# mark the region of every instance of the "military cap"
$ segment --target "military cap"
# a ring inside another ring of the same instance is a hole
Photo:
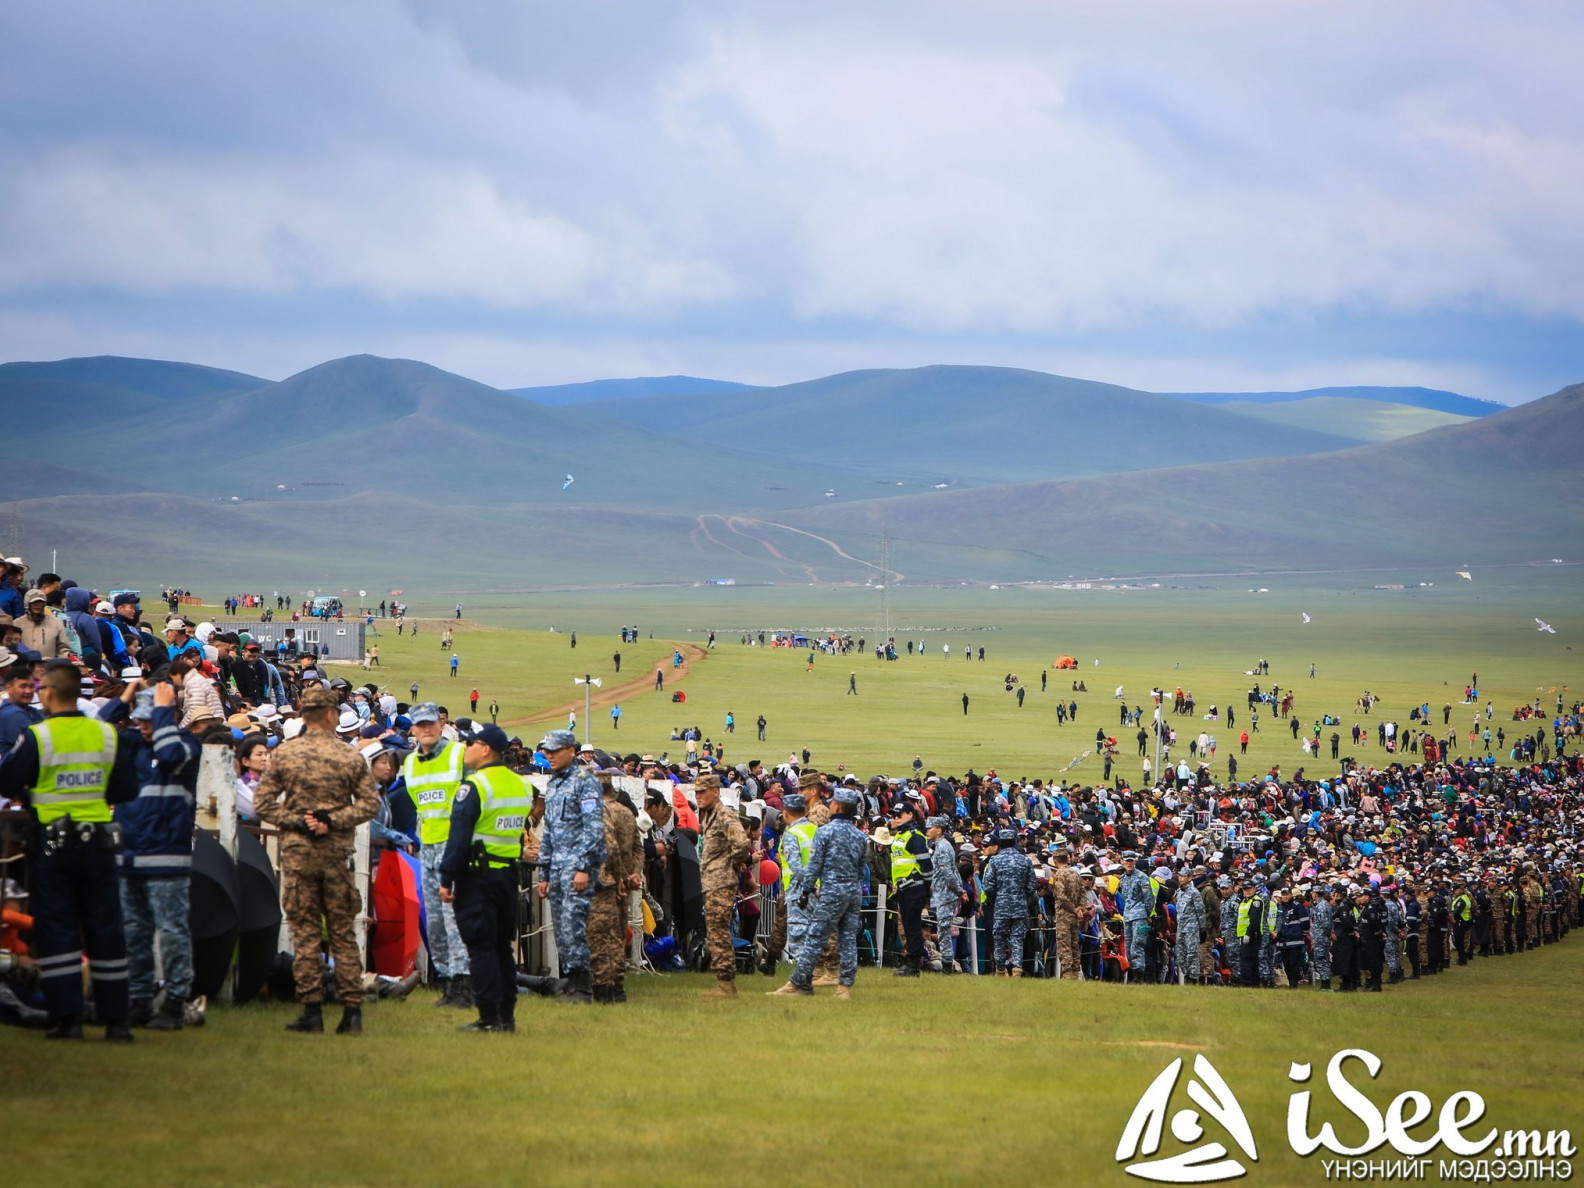
[[[926,824],[927,827],[939,828],[945,830],[949,828],[950,822],[947,817],[940,815],[928,817]]]
[[[332,690],[321,687],[316,687],[308,690],[302,695],[301,708],[305,711],[332,709],[340,706],[340,697]]]
[[[815,771],[805,771],[798,774],[798,786],[800,790],[814,789],[821,786],[821,778],[819,773]]]
[[[538,745],[539,749],[548,752],[569,748],[576,748],[578,744],[574,732],[566,729],[555,729],[547,732]]]
[[[1004,828],[998,831],[997,836],[998,844],[1002,844],[1015,845],[1017,841],[1017,834],[1015,830],[1011,828]]]
[[[437,723],[440,719],[439,709],[437,704],[433,702],[426,702],[411,706],[407,715],[412,724],[427,723]]]
[[[799,793],[788,793],[782,797],[783,808],[791,810],[800,811],[806,810],[807,805],[805,797]]]
[[[1124,860],[1137,860],[1138,856],[1137,852],[1132,850],[1127,850],[1122,852],[1121,857]]]
[[[834,797],[835,803],[846,807],[856,807],[858,803],[858,794],[856,790],[844,786],[835,790]]]
[[[702,773],[695,778],[694,785],[696,791],[719,789],[720,785],[719,776],[713,773]]]

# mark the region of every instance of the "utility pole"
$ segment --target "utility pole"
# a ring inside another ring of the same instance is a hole
[[[589,673],[580,678],[575,678],[575,684],[582,684],[585,688],[584,744],[592,745],[591,732],[591,694],[592,688],[602,686],[602,680],[598,678],[593,678]]]
[[[881,582],[879,586],[880,601],[879,608],[879,621],[877,625],[877,632],[883,646],[891,639],[891,615],[889,601],[889,587],[891,579],[888,523],[883,523],[879,563]]]

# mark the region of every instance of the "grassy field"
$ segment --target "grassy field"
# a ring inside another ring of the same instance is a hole
[[[806,651],[744,647],[742,633],[780,628],[847,631],[874,639],[877,593],[857,587],[698,588],[469,597],[456,639],[461,671],[448,677],[448,656],[431,626],[416,641],[385,628],[379,640],[384,672],[376,675],[404,700],[414,678],[456,716],[466,713],[466,693],[500,699],[503,722],[524,736],[555,721],[583,692],[573,679],[586,673],[602,678],[592,725],[595,742],[623,750],[681,753],[670,731],[690,724],[724,746],[732,763],[756,757],[772,764],[808,748],[815,764],[867,773],[904,771],[916,755],[945,773],[995,767],[1002,776],[1100,778],[1101,760],[1094,754],[1097,727],[1120,737],[1119,773],[1140,775],[1135,731],[1118,729],[1118,703],[1111,697],[1118,684],[1130,705],[1144,705],[1150,686],[1192,691],[1202,712],[1221,707],[1222,722],[1174,718],[1181,755],[1200,730],[1217,735],[1215,771],[1223,776],[1238,733],[1247,726],[1245,673],[1259,657],[1271,661],[1271,678],[1297,691],[1297,711],[1303,730],[1326,712],[1341,716],[1341,727],[1323,727],[1324,759],[1306,758],[1285,725],[1263,712],[1259,731],[1239,762],[1240,779],[1280,766],[1283,775],[1331,770],[1328,740],[1333,728],[1343,735],[1343,751],[1374,763],[1388,756],[1374,742],[1375,723],[1388,715],[1405,725],[1411,707],[1429,701],[1439,734],[1443,704],[1451,703],[1465,754],[1473,707],[1460,704],[1464,685],[1476,671],[1483,701],[1494,702],[1493,733],[1539,688],[1549,712],[1563,687],[1584,689],[1584,650],[1569,649],[1584,634],[1584,595],[1578,568],[1493,572],[1476,590],[1466,583],[1411,590],[1375,590],[1370,575],[1331,585],[1293,580],[1267,594],[1249,593],[1245,579],[1226,579],[1222,588],[1055,592],[1047,589],[927,589],[896,592],[891,619],[898,639],[924,640],[925,653],[888,664],[867,655],[818,656],[809,672]],[[673,646],[692,654],[717,630],[716,649],[690,662],[682,680],[669,669]],[[1355,713],[1356,700],[1368,688],[1383,699],[1372,717]],[[1057,726],[1057,697],[1079,704],[1077,723]],[[1002,679],[1016,673],[1028,694],[1021,710]],[[1355,720],[1369,728],[1369,744],[1353,751],[1349,730]],[[1538,633],[1532,620],[1540,612],[1559,629],[1557,636]],[[1080,661],[1077,672],[1048,669],[1059,654]],[[638,624],[639,644],[622,645],[620,625]],[[758,743],[752,726],[761,712],[769,720],[766,741]],[[608,705],[617,697],[624,713],[613,736]],[[667,690],[653,691],[653,671],[666,665]],[[962,659],[963,647],[986,648],[986,661]],[[857,674],[858,696],[847,695],[849,674]],[[1236,726],[1226,727],[1225,710],[1235,708]],[[1049,691],[1040,693],[1040,674],[1048,671]],[[723,733],[728,710],[738,730]]]
[[[1419,1088],[1439,1103],[1459,1088],[1482,1093],[1495,1127],[1578,1128],[1575,1093],[1584,1044],[1575,1016],[1584,945],[1576,933],[1562,945],[1393,988],[1383,996],[934,978],[906,983],[862,969],[853,1001],[766,999],[767,978],[746,977],[737,1003],[699,1001],[705,977],[638,978],[626,1008],[578,1008],[535,999],[521,1002],[517,1036],[457,1036],[457,1013],[432,1010],[430,994],[368,1007],[363,1038],[289,1036],[280,1029],[292,1013],[281,1005],[212,1012],[206,1028],[169,1036],[140,1035],[134,1048],[47,1046],[38,1034],[0,1029],[0,1089],[11,1183],[136,1184],[739,1183],[884,1184],[1035,1183],[1075,1172],[1099,1182],[1131,1183],[1112,1156],[1134,1102],[1170,1059],[1203,1051],[1238,1096],[1259,1146],[1248,1184],[1320,1184],[1320,1156],[1299,1160],[1283,1141],[1288,1061],[1315,1062],[1313,1125],[1330,1120],[1347,1142],[1361,1130],[1324,1089],[1324,1063],[1341,1047],[1365,1047],[1385,1062],[1374,1085],[1352,1076],[1382,1109],[1397,1092]]]

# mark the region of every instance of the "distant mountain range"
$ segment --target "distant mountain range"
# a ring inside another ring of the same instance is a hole
[[[568,384],[508,389],[511,393],[543,404],[568,405],[606,399],[695,394],[711,394],[749,390],[751,385],[728,381],[673,375],[674,376],[599,380]]]
[[[770,389],[676,377],[605,384],[620,394],[549,402],[499,390],[415,361],[358,356],[323,363],[279,382],[201,366],[114,357],[0,365],[0,407],[10,413],[2,452],[13,481],[0,525],[17,524],[21,548],[101,561],[106,576],[138,581],[197,580],[442,589],[651,581],[861,581],[873,575],[880,524],[889,524],[895,566],[911,581],[1053,577],[1079,571],[1124,573],[1461,560],[1469,538],[1449,525],[1500,525],[1480,541],[1491,560],[1584,553],[1577,516],[1536,514],[1536,508],[1573,508],[1584,493],[1584,387],[1477,418],[1385,397],[1401,389],[1297,393],[1289,400],[1196,401],[1016,369],[965,366],[852,372]],[[707,389],[644,394],[643,385],[699,385]]]
[[[1431,410],[1475,419],[1498,412],[1507,406],[1491,401],[1470,397],[1451,392],[1417,387],[1365,387],[1329,387],[1290,392],[1216,393],[1162,393],[1182,399],[1209,404],[1222,405],[1234,402],[1253,404],[1274,404],[1328,397],[1381,402]]]

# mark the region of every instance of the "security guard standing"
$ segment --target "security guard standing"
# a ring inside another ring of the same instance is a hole
[[[465,744],[444,739],[438,706],[431,702],[413,706],[409,713],[417,747],[403,762],[403,781],[417,809],[423,898],[427,920],[427,946],[444,991],[436,1006],[466,1009],[474,1006],[467,947],[461,935],[452,905],[440,897],[440,869],[448,839],[452,802],[465,773]]]
[[[115,730],[107,723],[83,716],[77,708],[81,677],[70,661],[58,660],[46,667],[39,691],[46,717],[23,732],[0,768],[0,797],[21,801],[32,810],[37,825],[33,832],[34,955],[46,1001],[49,1039],[81,1039],[84,1007],[81,976],[84,945],[89,959],[97,1019],[106,1026],[106,1040],[131,1043],[128,1015],[128,967],[115,862],[116,836],[111,826],[111,805],[132,801],[139,793],[131,750],[119,747]]]
[[[787,983],[769,994],[779,996],[812,996],[814,969],[831,934],[836,933],[839,958],[838,983],[834,997],[848,1000],[857,972],[857,939],[861,921],[862,884],[869,845],[866,835],[853,822],[859,805],[858,790],[843,785],[834,792],[831,819],[817,829],[808,864],[804,896],[806,902],[807,888],[818,884],[820,895],[816,914],[797,957],[795,967]]]
[[[355,922],[363,904],[350,867],[355,829],[378,814],[380,795],[366,762],[334,734],[339,714],[339,696],[328,688],[307,689],[300,702],[305,732],[277,747],[255,793],[254,804],[260,819],[281,829],[280,858],[282,904],[294,945],[293,976],[303,1015],[285,1026],[292,1032],[322,1034],[323,970],[320,953],[326,943],[334,962],[337,996],[344,1008],[336,1034],[361,1034],[362,961],[355,933]]]
[[[1459,889],[1451,900],[1450,911],[1453,926],[1456,964],[1460,966],[1468,964],[1471,955],[1474,913],[1474,899],[1470,892],[1468,876],[1459,876]]]
[[[597,778],[576,764],[577,740],[572,730],[550,730],[538,745],[553,771],[547,786],[537,894],[549,901],[561,973],[566,983],[562,998],[587,1003],[593,1002],[586,928],[597,880],[607,858],[601,787]]]
[[[812,920],[812,909],[802,905],[805,892],[816,893],[818,889],[807,886],[804,874],[809,862],[816,825],[807,815],[807,802],[803,793],[786,793],[782,799],[785,824],[782,832],[778,853],[781,869],[781,892],[767,952],[764,959],[764,973],[773,975],[776,965],[785,951],[797,952]]]
[[[891,879],[897,897],[899,914],[905,945],[893,975],[901,977],[920,977],[924,949],[923,912],[928,899],[933,867],[929,844],[923,832],[918,829],[914,807],[906,799],[895,803],[889,811],[892,840],[890,848]]]
[[[469,773],[456,789],[451,808],[448,837],[440,869],[440,898],[453,906],[458,929],[468,949],[473,995],[479,1018],[457,1030],[473,1032],[514,1032],[517,992],[514,947],[518,929],[519,873],[523,831],[533,805],[533,788],[502,762],[510,740],[500,726],[489,724],[477,727],[466,742],[465,760]]]

